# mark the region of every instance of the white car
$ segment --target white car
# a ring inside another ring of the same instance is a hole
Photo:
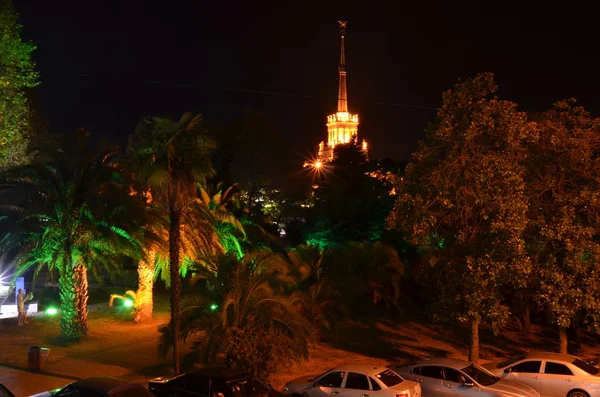
[[[600,369],[574,356],[563,354],[544,352],[531,352],[524,355],[507,360],[488,363],[483,366],[493,373],[505,379],[517,381],[530,386],[538,391],[543,397],[600,397]]]
[[[288,382],[283,389],[283,393],[296,397],[326,397],[332,395],[339,397],[421,397],[421,386],[416,382],[404,379],[391,369],[364,364],[346,364],[334,368],[316,376],[306,376]]]
[[[446,358],[433,358],[418,361],[412,365],[393,367],[402,377],[417,381],[421,385],[423,397],[514,397],[518,396],[527,397],[540,397],[539,393],[530,387],[519,383],[502,379],[494,375],[487,370],[469,361]]]

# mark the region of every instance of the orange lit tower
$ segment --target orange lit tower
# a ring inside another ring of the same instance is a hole
[[[337,112],[328,116],[327,115],[328,143],[321,142],[319,145],[318,159],[323,162],[329,161],[333,160],[334,154],[333,150],[335,145],[349,143],[354,136],[358,136],[358,114],[350,114],[348,111],[348,103],[346,77],[345,40],[347,21],[338,21],[340,28],[341,43],[340,62],[338,69],[339,77]],[[366,142],[362,140],[362,148],[366,153],[367,147]]]

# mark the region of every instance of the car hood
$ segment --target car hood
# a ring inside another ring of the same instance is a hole
[[[524,384],[504,379],[502,379],[494,384],[489,386],[485,386],[485,390],[491,390],[500,392],[504,394],[509,395],[528,397],[540,397],[540,394],[532,388]]]
[[[50,397],[57,393],[61,389],[54,389],[56,390],[46,391],[29,396],[30,397]]]

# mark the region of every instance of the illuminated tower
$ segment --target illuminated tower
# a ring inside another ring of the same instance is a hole
[[[353,137],[358,135],[358,114],[350,114],[348,111],[348,103],[346,77],[345,40],[347,21],[338,21],[340,28],[341,43],[340,62],[338,69],[339,74],[338,87],[338,91],[337,112],[328,116],[327,115],[328,143],[321,142],[319,145],[318,159],[323,162],[329,161],[333,160],[334,156],[333,148],[338,144],[344,144],[350,142]],[[363,140],[361,146],[366,153],[367,147],[367,143]]]

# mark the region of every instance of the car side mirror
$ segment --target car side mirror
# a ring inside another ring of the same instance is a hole
[[[510,367],[506,368],[503,372],[505,373],[509,373],[512,372],[512,368]]]
[[[472,382],[466,381],[468,382],[464,382],[463,385],[467,387],[473,387],[474,385],[474,383]]]

